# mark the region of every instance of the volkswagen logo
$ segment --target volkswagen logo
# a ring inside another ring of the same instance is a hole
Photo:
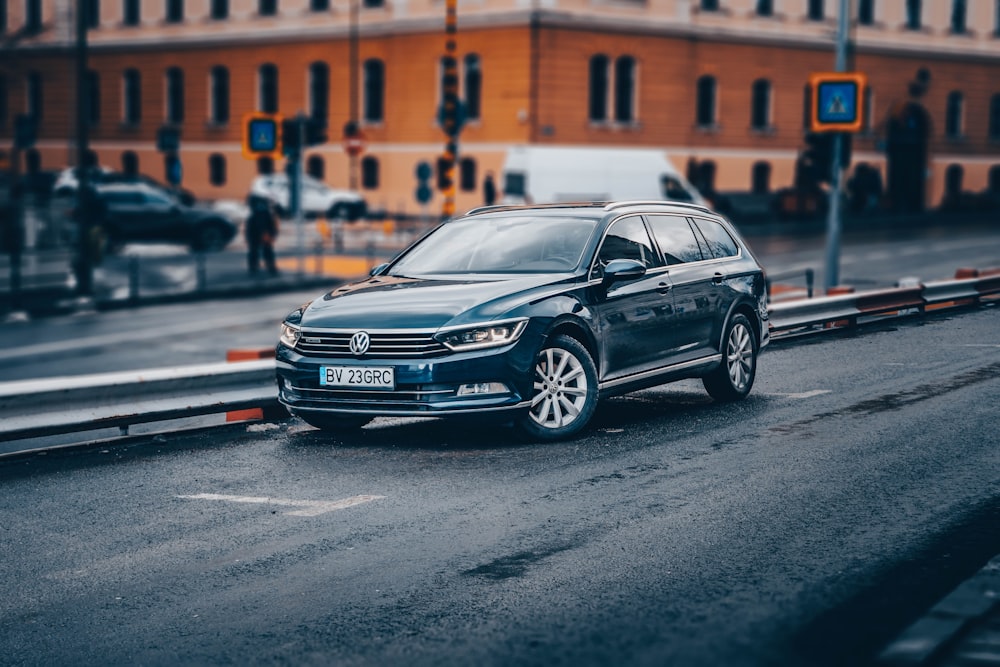
[[[370,338],[368,333],[364,331],[359,331],[352,336],[349,343],[349,347],[352,353],[358,356],[362,356],[369,350],[370,344]]]

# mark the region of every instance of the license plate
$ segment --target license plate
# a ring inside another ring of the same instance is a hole
[[[319,371],[319,381],[321,386],[382,389],[391,390],[395,388],[393,367],[339,366],[320,366]]]

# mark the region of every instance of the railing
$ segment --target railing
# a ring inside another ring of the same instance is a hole
[[[0,383],[0,442],[117,427],[126,433],[129,426],[164,420],[260,408],[265,416],[283,413],[277,401],[273,359],[262,358],[273,350],[261,350],[240,356],[251,361]],[[1000,270],[991,270],[970,278],[932,282],[916,286],[799,300],[773,305],[770,309],[770,327],[777,341],[802,332],[825,331],[844,326],[857,326],[862,319],[917,313],[944,308],[979,305],[1000,295]]]

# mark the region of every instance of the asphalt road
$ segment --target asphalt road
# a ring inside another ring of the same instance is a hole
[[[697,382],[680,383],[613,400],[600,408],[594,428],[572,442],[541,446],[518,443],[506,429],[435,421],[378,420],[358,433],[331,437],[294,421],[271,430],[242,427],[112,448],[36,455],[0,462],[0,663],[13,665],[258,664],[331,665],[860,665],[944,593],[1000,551],[1000,451],[997,447],[1000,364],[997,307],[776,345],[763,356],[751,398],[737,405],[713,405]]]

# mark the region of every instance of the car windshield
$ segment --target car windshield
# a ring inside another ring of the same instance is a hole
[[[400,259],[391,269],[390,276],[412,276],[434,274],[487,273],[491,274],[565,272],[573,270],[579,263],[597,223],[597,218],[561,217],[511,215],[500,217],[473,217],[442,225],[423,241]]]

